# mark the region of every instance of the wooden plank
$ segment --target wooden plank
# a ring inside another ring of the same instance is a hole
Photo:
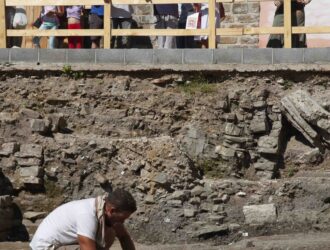
[[[5,6],[5,0],[0,0],[0,48],[6,48],[6,23]]]
[[[246,35],[257,35],[274,34],[284,34],[284,27],[246,27],[248,28],[243,28],[243,34]]]
[[[104,40],[104,48],[109,49],[111,48],[111,4],[106,4],[104,7]]]
[[[18,30],[11,29],[7,31],[7,35],[11,37],[24,36],[42,36],[40,37],[47,36],[104,36],[104,29],[86,29],[68,30],[64,29],[50,30],[36,30],[38,29]],[[135,29],[112,29],[112,35],[119,36],[156,36],[158,35],[163,36],[167,35],[172,36],[187,36],[204,35],[208,35],[209,33],[208,29],[187,30],[179,29]]]
[[[291,12],[291,0],[284,0],[284,47],[287,48],[292,48],[292,31]]]
[[[7,36],[13,37],[26,36],[42,36],[40,37],[49,36],[101,36],[105,35],[103,29],[88,29],[90,30],[85,29],[69,30],[65,29],[49,30],[41,30],[35,29],[23,30],[19,30],[9,29],[11,30],[7,30]]]
[[[215,7],[216,9],[216,4],[215,0],[209,0],[208,5],[208,28],[209,32],[208,41],[208,48],[212,49],[216,48],[216,26],[215,28],[216,21],[215,23],[216,14]]]
[[[217,29],[216,30],[216,35],[227,36],[239,36],[243,35],[243,28],[219,28]]]
[[[325,34],[330,33],[330,26],[316,26],[312,27],[292,27],[292,33],[295,34],[305,34],[303,33],[312,34]]]
[[[112,31],[112,35],[117,36],[189,36],[204,35],[208,35],[209,33],[208,29],[185,30],[183,29],[113,29]]]
[[[105,4],[103,0],[57,0],[56,2],[53,0],[6,0],[6,6],[32,6],[55,5],[60,6],[79,5],[101,5]],[[209,0],[154,0],[150,1],[142,0],[112,0],[112,4],[141,4],[145,5],[156,4],[181,3],[207,3]],[[247,2],[247,0],[216,0],[216,2],[228,3],[232,3],[236,2],[238,3]],[[248,0],[248,2],[265,2],[272,1],[274,0]]]

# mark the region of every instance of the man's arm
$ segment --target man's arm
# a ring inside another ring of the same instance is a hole
[[[121,246],[123,250],[135,250],[135,246],[134,243],[125,227],[123,224],[116,224],[114,227],[114,229],[116,233],[117,238],[119,239]]]
[[[78,241],[80,248],[80,250],[96,250],[96,246],[95,241],[89,238],[84,236],[78,235]]]

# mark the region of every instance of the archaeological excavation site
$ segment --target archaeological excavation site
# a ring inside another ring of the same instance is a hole
[[[257,69],[247,65],[244,70],[226,69],[164,69],[147,68],[136,70],[123,67],[119,70],[92,70],[85,68],[66,66],[51,70],[47,67],[38,69],[1,66],[0,81],[0,249],[29,249],[28,244],[42,220],[59,205],[74,200],[95,197],[116,188],[123,188],[131,192],[137,202],[137,210],[125,223],[138,249],[154,250],[195,249],[211,250],[220,249],[330,249],[330,75],[328,70],[291,69],[287,68]]]

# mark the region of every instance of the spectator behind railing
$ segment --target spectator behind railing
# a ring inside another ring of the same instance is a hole
[[[42,8],[41,19],[41,25],[38,30],[55,30],[59,27],[59,22],[58,13],[61,13],[59,6],[45,6]],[[55,38],[56,37],[52,36],[48,38],[48,48],[55,48]],[[35,48],[40,48],[40,37],[33,37],[33,43]]]
[[[114,29],[131,29],[132,25],[132,16],[133,10],[132,6],[128,5],[117,4],[113,4],[111,9],[112,27]],[[112,36],[111,44],[111,48],[130,48],[131,46],[131,37],[129,36]]]
[[[154,14],[156,15],[157,21],[156,25],[156,29],[177,29],[178,27],[178,19],[179,15],[178,10],[178,5],[176,4],[155,4],[154,7]],[[176,38],[173,36],[158,36],[158,48],[165,48],[167,49],[176,48]]]
[[[104,6],[100,5],[93,5],[91,8],[89,18],[89,28],[92,29],[102,29],[104,24],[103,22],[104,12]],[[96,49],[96,48],[100,48],[100,44],[101,38],[100,36],[92,36],[90,37],[91,41],[91,48]]]
[[[66,8],[67,18],[68,26],[67,26],[69,30],[77,29],[81,29],[81,13],[82,15],[83,6],[70,6]],[[74,48],[82,48],[82,41],[83,41],[81,36],[70,36],[68,39],[68,47],[73,49]]]
[[[292,26],[299,26],[301,27],[305,26],[305,14],[304,9],[307,4],[311,2],[311,0],[293,0],[291,3],[291,10]],[[277,8],[276,9],[273,23],[273,27],[284,27],[284,13],[283,0],[275,0],[274,3]],[[269,38],[267,45],[267,47],[274,48],[282,48],[284,45],[284,34],[272,34]],[[307,47],[306,34],[293,34],[292,37],[292,48],[302,48]]]
[[[196,12],[199,12],[199,18],[197,27],[200,29],[207,29],[208,27],[208,4],[204,3],[202,4],[193,4],[194,8]],[[194,39],[196,43],[197,48],[208,48],[208,36],[195,36]],[[220,22],[222,17],[224,17],[224,13],[219,14],[221,9],[219,3],[216,3],[215,14],[215,24],[216,28],[220,28]],[[220,43],[220,36],[216,36],[216,43]]]
[[[190,3],[186,3],[184,4],[179,4],[179,17],[178,28],[181,29],[186,29],[187,16],[195,11],[192,4]],[[192,36],[179,36],[176,38],[177,48],[193,48],[195,47],[194,42],[194,37]]]

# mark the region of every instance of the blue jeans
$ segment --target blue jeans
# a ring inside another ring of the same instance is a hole
[[[53,30],[57,29],[57,24],[53,23],[42,23],[42,24],[39,28],[39,30]],[[55,37],[53,36],[48,38],[48,48],[54,49],[55,47]],[[34,46],[39,47],[40,47],[40,37],[33,37],[33,42]]]

